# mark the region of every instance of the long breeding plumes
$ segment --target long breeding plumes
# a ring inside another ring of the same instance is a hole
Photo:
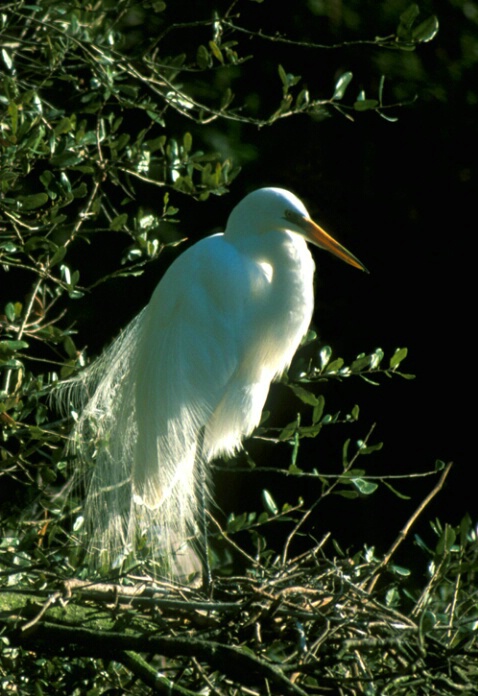
[[[96,458],[89,481],[84,512],[90,548],[96,557],[104,553],[113,561],[123,552],[133,551],[142,534],[160,534],[157,543],[169,563],[181,567],[174,558],[194,528],[201,501],[197,499],[198,478],[209,461],[221,455],[234,453],[258,424],[271,381],[286,370],[312,317],[314,264],[305,240],[318,244],[358,268],[365,268],[356,258],[311,221],[303,204],[292,194],[281,189],[259,189],[248,196],[232,211],[224,234],[213,235],[192,246],[174,262],[157,287],[150,302],[102,357],[68,386],[64,394],[71,401],[86,394],[86,403],[76,423],[72,437],[78,459],[84,462]]]

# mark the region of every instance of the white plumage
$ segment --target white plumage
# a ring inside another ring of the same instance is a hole
[[[148,306],[135,318],[107,352],[72,385],[89,395],[75,427],[73,439],[79,460],[97,458],[88,485],[84,514],[92,553],[105,553],[113,560],[123,552],[133,550],[140,536],[160,529],[159,545],[170,560],[191,534],[200,506],[197,481],[202,465],[219,456],[233,454],[258,424],[271,382],[286,370],[310,322],[313,309],[313,285],[314,263],[305,240],[323,247],[360,269],[364,265],[311,221],[303,204],[289,191],[268,187],[249,194],[232,210],[225,232],[205,238],[184,252],[171,266],[158,285]]]

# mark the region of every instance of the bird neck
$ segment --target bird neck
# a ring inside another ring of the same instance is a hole
[[[260,276],[265,283],[263,287],[265,293],[264,298],[269,294],[276,309],[286,315],[296,312],[297,308],[301,304],[308,306],[313,304],[313,278],[315,267],[312,256],[304,239],[298,235],[292,232],[274,230],[252,235],[245,234],[237,235],[224,234],[225,239],[230,242],[243,257],[260,269]]]

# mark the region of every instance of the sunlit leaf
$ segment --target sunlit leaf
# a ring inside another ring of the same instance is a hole
[[[391,607],[395,607],[399,605],[400,601],[400,595],[398,590],[395,586],[386,591],[385,598],[385,602],[386,606]]]
[[[209,45],[211,51],[215,58],[222,64],[224,63],[224,59],[221,51],[219,47],[216,42],[210,40]]]
[[[436,16],[431,16],[419,24],[413,29],[412,34],[412,39],[417,42],[428,42],[432,40],[436,35],[439,30],[439,24],[438,20]]]
[[[353,484],[362,495],[369,495],[375,492],[378,487],[377,483],[360,478],[353,478]]]
[[[398,348],[395,352],[390,359],[389,365],[391,369],[395,369],[407,356],[408,352],[408,348]]]
[[[268,490],[264,489],[262,491],[262,501],[266,511],[273,515],[277,515],[279,511],[278,507],[274,499]]]
[[[389,115],[380,110],[377,110],[376,113],[385,120],[392,123],[398,122],[398,117],[392,116]]]
[[[336,358],[331,362],[327,365],[326,370],[325,369],[326,374],[331,374],[337,372],[342,368],[344,364],[344,360],[341,358]]]
[[[411,575],[411,571],[407,568],[394,564],[390,564],[388,567],[392,573],[398,575],[402,577],[408,577]]]
[[[377,443],[374,445],[365,445],[362,441],[358,441],[359,453],[362,455],[367,455],[376,451],[380,451],[383,447],[383,443]]]
[[[11,70],[13,67],[13,63],[10,55],[7,51],[7,50],[3,48],[2,51],[2,57],[5,64],[8,70]]]
[[[321,348],[319,352],[319,360],[321,369],[324,369],[327,365],[332,355],[332,350],[330,346],[326,345]]]
[[[341,100],[344,96],[347,88],[353,78],[353,72],[344,72],[337,81],[335,85],[334,93],[331,99],[337,100]]]

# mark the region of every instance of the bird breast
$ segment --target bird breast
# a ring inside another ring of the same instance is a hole
[[[313,261],[304,240],[293,234],[277,233],[262,244],[230,244],[222,234],[209,237],[193,246],[172,264],[158,286],[147,309],[147,319],[144,323],[141,377],[138,381],[136,395],[139,407],[145,409],[156,422],[156,432],[168,437],[168,432],[181,430],[191,432],[206,427],[204,446],[209,458],[236,450],[244,436],[249,435],[259,422],[270,383],[287,368],[310,322],[313,306]]]

